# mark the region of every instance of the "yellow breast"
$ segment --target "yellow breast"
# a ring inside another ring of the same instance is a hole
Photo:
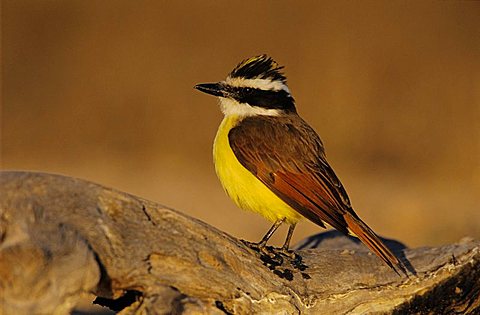
[[[228,135],[229,131],[239,123],[241,117],[233,115],[229,115],[224,118],[218,130],[215,140],[213,150],[214,160],[216,172],[225,191],[236,204],[243,209],[259,213],[269,220],[274,221],[285,217],[288,223],[296,223],[302,216],[278,197],[266,186],[244,167],[240,163],[235,156],[229,144]]]

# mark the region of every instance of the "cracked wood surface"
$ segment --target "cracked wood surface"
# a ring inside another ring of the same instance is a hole
[[[237,239],[205,223],[162,205],[86,181],[57,175],[28,172],[0,172],[0,314],[68,314],[85,293],[92,292],[98,297],[97,302],[115,309],[122,314],[249,314],[253,313],[274,314],[362,314],[381,313],[394,314],[415,313],[478,314],[480,310],[480,242],[466,239],[456,244],[403,250],[400,243],[390,243],[417,273],[408,277],[399,277],[361,245],[335,232],[326,232],[310,238],[298,247],[296,260],[280,256],[271,258],[254,251]]]

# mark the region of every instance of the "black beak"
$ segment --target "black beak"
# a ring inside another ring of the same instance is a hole
[[[222,97],[226,97],[226,92],[224,88],[224,85],[220,83],[206,83],[202,84],[198,84],[194,86],[194,88],[202,92],[216,96]]]

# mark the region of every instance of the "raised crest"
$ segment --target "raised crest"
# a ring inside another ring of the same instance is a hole
[[[237,65],[228,77],[233,78],[256,79],[269,79],[273,81],[281,81],[282,83],[286,83],[286,78],[282,72],[283,66],[278,65],[273,59],[265,54],[257,56],[246,59]]]

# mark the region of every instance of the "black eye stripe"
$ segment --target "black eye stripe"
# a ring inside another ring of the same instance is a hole
[[[234,99],[241,103],[246,103],[250,105],[264,108],[269,109],[281,109],[287,111],[295,111],[295,107],[294,100],[289,93],[284,90],[272,91],[274,90],[265,90],[253,88],[239,87],[231,87],[231,93]]]

